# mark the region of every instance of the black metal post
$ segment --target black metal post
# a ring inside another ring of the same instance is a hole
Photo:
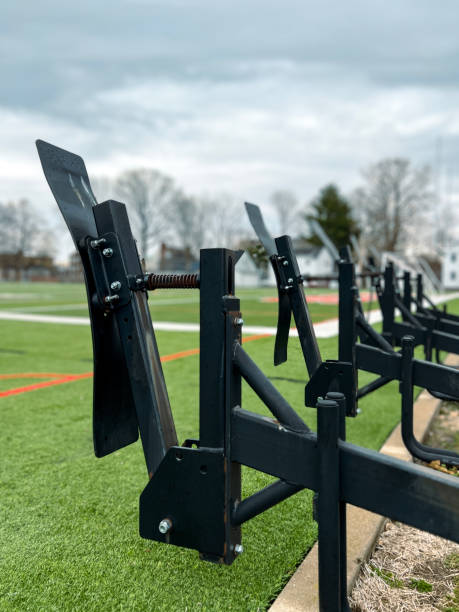
[[[233,366],[233,353],[235,344],[241,339],[241,327],[242,323],[239,300],[234,295],[234,268],[237,254],[225,249],[205,249],[201,251],[200,270],[200,448],[223,449],[225,459],[225,539],[226,545],[225,562],[230,562],[237,554],[236,546],[240,543],[240,527],[231,524],[230,517],[232,508],[241,500],[241,483],[240,464],[230,461],[230,432],[229,421],[232,409],[241,403],[241,381],[240,376]]]
[[[338,357],[339,361],[344,361],[351,362],[355,367],[355,353],[356,331],[355,323],[356,305],[356,291],[354,275],[354,264],[344,260],[340,260],[338,264],[339,276],[339,334]]]
[[[423,279],[422,274],[418,274],[417,276],[416,283],[416,301],[417,309],[416,307],[417,312],[422,311],[423,307]]]
[[[318,522],[319,532],[318,542],[319,574],[319,596],[321,612],[339,612],[343,610],[341,593],[341,575],[340,564],[341,560],[340,507],[339,448],[338,450],[340,409],[337,401],[327,400],[319,400],[317,406],[318,428],[317,441],[319,456]]]
[[[384,286],[382,294],[380,297],[380,303],[383,314],[383,325],[382,336],[391,344],[393,344],[393,337],[392,333],[394,321],[395,302],[394,287],[394,271],[393,266],[390,264],[386,266],[384,273]]]
[[[347,520],[346,503],[340,500],[339,505],[340,537],[340,578],[341,600],[342,608],[343,612],[349,610],[347,595]],[[326,400],[335,401],[339,407],[339,436],[340,440],[345,441],[346,437],[346,402],[343,393],[329,392],[326,396]]]
[[[411,311],[411,304],[412,300],[411,289],[411,277],[409,271],[405,271],[403,277],[403,302],[408,311]]]
[[[338,262],[339,288],[339,312],[338,357],[339,361],[351,363],[353,372],[353,387],[356,391],[358,387],[358,370],[356,364],[356,354],[355,350],[356,340],[356,305],[357,289],[355,285],[354,264],[350,261],[343,259]],[[344,405],[348,416],[357,416],[356,396],[354,392],[352,405]]]
[[[414,338],[411,336],[405,336],[402,340],[401,344],[402,366],[402,373],[400,385],[401,400],[402,404],[401,421],[401,430],[403,442],[411,453],[413,449],[413,428],[414,424],[413,419],[413,368]]]

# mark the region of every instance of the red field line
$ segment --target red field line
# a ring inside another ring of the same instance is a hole
[[[161,362],[166,362],[171,361],[193,355],[199,354],[200,350],[198,347],[191,349],[164,356],[160,358]],[[263,338],[271,336],[269,334],[260,334],[256,335],[253,335],[242,338],[242,343],[243,343]]]
[[[15,373],[13,374],[6,374],[0,375],[0,379],[5,379],[26,378],[60,378],[69,376],[73,376],[71,374],[55,373]]]
[[[171,361],[189,356],[197,354],[201,351],[197,348],[192,348],[194,349],[190,349],[172,354],[163,356],[160,359],[161,362],[166,362]]]
[[[325,305],[338,305],[339,301],[339,297],[338,294],[330,293],[324,294],[308,294],[306,297],[308,304],[315,303]],[[278,303],[278,297],[270,296],[265,296],[260,298],[261,302],[268,303]],[[361,301],[366,303],[370,301],[371,295],[368,291],[361,291],[360,296]]]
[[[90,372],[86,373],[77,375],[61,375],[57,378],[43,382],[37,383],[0,392],[0,398],[36,390],[47,387],[61,384],[71,382],[82,379],[92,377],[94,373]],[[32,378],[37,376],[29,376],[28,377]]]
[[[71,374],[45,373],[20,373],[0,375],[0,379],[29,378],[51,378],[46,381],[12,389],[0,392],[0,398],[18,394],[37,390],[43,388],[92,377],[93,373],[90,372],[86,373],[73,375]],[[160,358],[161,362],[166,362],[175,360],[189,356],[199,354],[200,350],[197,348],[187,350],[164,356]],[[270,334],[258,334],[243,338],[242,343],[268,337]]]

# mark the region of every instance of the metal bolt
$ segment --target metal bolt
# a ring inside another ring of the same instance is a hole
[[[285,267],[289,265],[289,264],[288,260],[284,260],[283,262],[283,266],[285,266]]]
[[[166,518],[166,519],[161,520],[158,527],[160,533],[164,535],[168,533],[171,530],[172,526],[172,522],[170,519]]]
[[[237,555],[239,555],[243,553],[244,549],[242,544],[236,544],[234,547],[234,553]]]
[[[121,289],[121,285],[122,286],[120,281],[113,281],[110,286],[110,287],[113,291],[117,291]]]
[[[293,278],[288,278],[288,283],[291,284],[293,283]]]
[[[113,254],[113,249],[111,248],[106,248],[104,249],[103,249],[102,253],[106,258],[111,257]]]
[[[104,302],[107,303],[115,302],[119,300],[119,295],[115,294],[113,295],[104,297]]]
[[[144,282],[143,278],[137,278],[136,280],[136,284],[139,285],[140,285]]]
[[[90,242],[90,246],[94,249],[96,249],[106,243],[106,239],[102,238],[101,239],[91,240]]]
[[[241,327],[244,323],[244,320],[243,319],[239,317],[234,320],[234,323],[237,327],[237,325],[241,325]]]

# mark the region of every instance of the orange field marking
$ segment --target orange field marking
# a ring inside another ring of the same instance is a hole
[[[160,362],[166,362],[171,361],[193,355],[200,354],[200,349],[196,348],[191,349],[164,356],[160,358]],[[242,338],[242,343],[243,343],[271,336],[269,334],[260,334],[256,335],[253,335]]]
[[[168,355],[162,356],[160,359],[161,362],[166,362],[171,361],[189,356],[197,354],[201,351],[197,348],[187,350]]]
[[[39,389],[71,382],[83,379],[93,377],[92,371],[87,373],[79,374],[45,373],[22,373],[6,374],[0,375],[0,380],[23,378],[46,378],[51,379],[46,381],[16,388],[0,392],[0,398],[27,392],[34,391]],[[160,358],[161,362],[167,362],[183,358],[189,356],[199,354],[200,350],[197,348],[187,350],[164,356]],[[243,343],[271,336],[268,334],[258,334],[245,337],[242,341]]]
[[[57,385],[82,379],[92,377],[94,373],[91,372],[82,374],[74,375],[57,375],[60,377],[43,382],[33,384],[4,391],[0,392],[0,398],[36,390],[47,387]],[[26,377],[32,378],[39,377],[39,376],[30,374]],[[8,376],[6,374],[6,379]]]
[[[330,293],[326,293],[324,294],[307,294],[306,299],[308,304],[315,303],[325,305],[338,305],[339,301],[339,297],[338,294]],[[270,296],[264,296],[260,298],[260,302],[267,303],[278,303],[278,297]],[[361,291],[360,296],[361,302],[369,302],[372,295],[369,291]]]
[[[23,378],[60,378],[69,376],[73,376],[71,374],[53,373],[15,373],[13,374],[6,374],[0,375],[0,380],[8,379]]]

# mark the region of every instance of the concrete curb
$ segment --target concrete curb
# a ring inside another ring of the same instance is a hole
[[[350,505],[347,505],[347,550],[348,566],[347,570],[348,592],[350,593],[359,574],[362,563],[370,557],[386,519],[380,516]],[[315,612],[319,611],[318,592],[318,547],[316,543],[306,557],[270,608],[270,612]],[[431,396],[427,391],[422,391],[414,405],[414,427],[416,439],[423,441],[440,407],[441,401]],[[400,425],[398,425],[387,439],[380,452],[407,461],[413,460],[402,442]],[[459,364],[459,357],[455,355],[449,355],[446,361],[449,365]]]

